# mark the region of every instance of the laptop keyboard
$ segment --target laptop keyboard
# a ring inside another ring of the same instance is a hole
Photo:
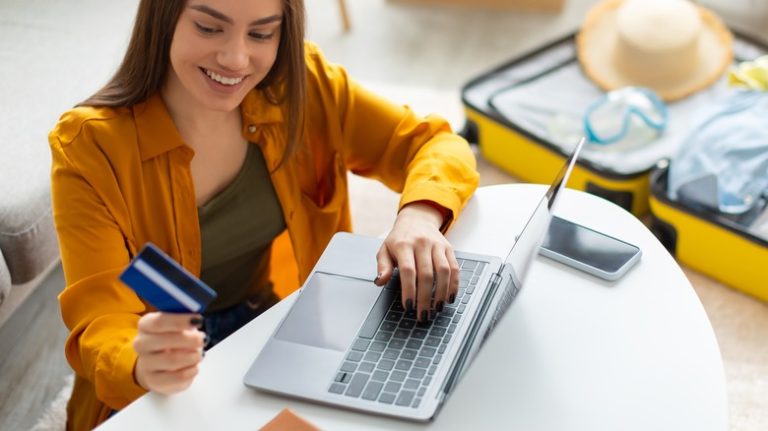
[[[471,260],[457,259],[460,266],[460,288],[453,304],[445,304],[442,311],[435,314],[429,322],[418,323],[415,310],[407,313],[403,307],[399,290],[384,289],[363,324],[330,386],[330,393],[398,406],[418,408],[422,398],[430,384],[457,327],[461,321],[468,303],[486,264]]]

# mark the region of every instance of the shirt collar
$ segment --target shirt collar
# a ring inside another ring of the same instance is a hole
[[[179,133],[168,112],[164,102],[158,93],[156,93],[144,102],[136,104],[133,108],[137,129],[139,148],[142,161],[145,161],[176,148],[184,146],[184,142]]]

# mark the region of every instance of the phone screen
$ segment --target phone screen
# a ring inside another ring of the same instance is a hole
[[[639,248],[633,245],[580,225],[575,224],[566,220],[554,216],[549,229],[549,233],[541,247],[587,265],[596,268],[608,273],[616,273],[639,252]]]

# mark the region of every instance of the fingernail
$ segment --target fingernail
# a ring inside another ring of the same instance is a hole
[[[423,310],[421,314],[421,322],[426,322],[429,320],[428,317],[428,312],[427,310]]]
[[[198,317],[194,317],[190,319],[190,324],[199,328],[202,328],[203,320],[202,318]]]
[[[436,311],[438,312],[442,312],[443,310],[443,305],[444,305],[443,301],[439,301],[436,306]]]
[[[405,307],[407,312],[412,312],[413,310],[413,300],[409,298],[406,301]]]
[[[376,277],[373,281],[375,284],[378,284],[378,282],[382,274],[383,273],[379,272]]]
[[[453,304],[455,301],[455,295],[453,294],[451,294],[449,299],[449,303]]]

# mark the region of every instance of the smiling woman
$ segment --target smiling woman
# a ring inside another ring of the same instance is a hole
[[[439,117],[420,118],[407,108],[386,101],[361,88],[340,66],[328,62],[315,44],[304,41],[304,7],[301,0],[142,0],[124,61],[106,86],[63,116],[51,132],[53,211],[67,286],[59,297],[63,319],[70,332],[64,352],[77,377],[68,407],[69,429],[90,429],[149,390],[166,395],[186,389],[193,381],[204,352],[265,310],[304,281],[334,233],[351,230],[347,178],[347,171],[377,179],[401,195],[397,219],[376,257],[379,274],[372,282],[383,286],[399,267],[403,306],[425,321],[458,291],[459,273],[451,246],[443,235],[479,183],[473,156],[466,143]],[[152,242],[217,291],[218,297],[202,315],[165,313],[151,308],[120,282],[117,277],[146,242]]]

